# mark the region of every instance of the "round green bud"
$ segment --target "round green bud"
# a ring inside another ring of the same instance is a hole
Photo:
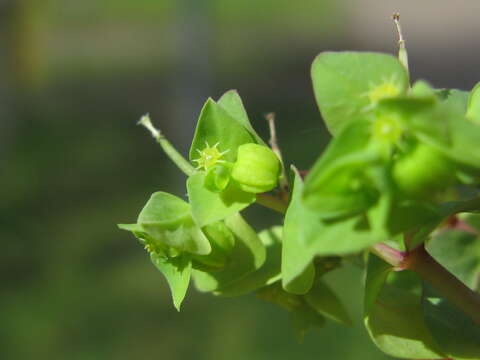
[[[242,190],[251,193],[259,193],[271,190],[277,186],[278,180],[280,173],[280,162],[276,154],[269,147],[251,143],[238,146],[237,155],[237,160],[234,164],[232,169],[231,176],[239,185]]]
[[[224,190],[228,185],[230,181],[230,173],[232,168],[232,164],[226,162],[224,163],[218,164],[213,167],[209,169],[205,177],[204,184],[207,189],[213,192],[220,192]]]
[[[447,188],[454,180],[456,175],[454,164],[436,149],[428,145],[422,144],[417,144],[413,150],[397,160],[393,167],[392,174],[394,180],[400,190],[408,195],[421,198],[432,199],[438,192]]]

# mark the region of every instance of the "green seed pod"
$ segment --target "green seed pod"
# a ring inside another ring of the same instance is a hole
[[[455,180],[455,169],[454,164],[435,148],[424,144],[418,144],[412,151],[399,159],[394,165],[392,174],[393,178],[399,189],[408,195],[426,199],[433,199],[438,192],[447,188]]]
[[[213,167],[209,169],[205,177],[204,184],[207,189],[214,192],[220,192],[224,190],[228,186],[230,179],[230,174],[233,164],[225,162],[225,163],[218,164]]]
[[[232,168],[231,176],[239,185],[242,190],[251,193],[259,193],[271,190],[277,186],[278,180],[280,173],[280,162],[277,156],[272,150],[265,146],[251,143],[238,146],[237,159]]]

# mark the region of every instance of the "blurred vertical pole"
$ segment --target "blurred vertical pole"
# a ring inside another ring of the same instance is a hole
[[[189,145],[195,124],[202,104],[210,94],[212,79],[211,20],[211,0],[176,0],[179,11],[177,19],[176,35],[177,43],[177,60],[171,86],[173,90],[172,94],[171,111],[175,134],[179,136],[178,141],[182,144]]]
[[[11,18],[17,2],[16,0],[1,0],[0,5],[0,93],[0,174],[2,174],[2,165],[8,153],[9,143],[12,138],[11,133],[15,124],[15,118],[13,109],[14,91],[14,83],[11,71],[9,71],[11,62],[11,30]]]
[[[0,76],[1,80],[0,85],[0,161],[6,156],[9,144],[14,138],[12,133],[19,124],[18,114],[30,108],[32,97],[40,87],[42,74],[41,67],[41,43],[38,39],[42,32],[40,28],[39,9],[46,3],[36,0],[0,0]]]

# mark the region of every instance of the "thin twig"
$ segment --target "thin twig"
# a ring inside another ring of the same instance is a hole
[[[373,245],[370,250],[375,254],[386,262],[393,266],[395,271],[404,270],[403,264],[406,258],[406,253],[393,248],[388,245],[384,243],[378,243]]]
[[[260,193],[256,195],[256,199],[257,203],[263,206],[271,209],[277,212],[284,214],[286,211],[288,206],[288,202],[281,198],[267,193]]]
[[[269,113],[265,115],[265,117],[269,124],[270,137],[269,142],[272,150],[278,157],[281,163],[281,176],[280,180],[281,198],[288,198],[288,192],[289,187],[288,180],[286,174],[284,163],[281,151],[277,140],[275,124],[275,113]]]
[[[408,54],[406,48],[405,39],[404,39],[400,23],[400,16],[399,12],[395,12],[392,16],[397,32],[399,40],[398,41],[399,50],[398,55],[399,60],[402,64],[406,70],[407,74],[407,76],[409,75],[409,71]]]
[[[195,174],[195,169],[175,148],[163,135],[159,130],[154,127],[150,119],[149,115],[143,115],[138,124],[143,126],[147,129],[162,148],[166,154],[175,164],[182,171],[188,176]]]
[[[400,20],[400,14],[399,12],[395,12],[392,16],[392,18],[396,27],[399,38],[398,44],[400,47],[405,45],[405,41],[403,37],[403,34],[401,29]]]

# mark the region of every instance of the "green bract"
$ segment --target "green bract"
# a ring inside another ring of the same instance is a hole
[[[349,324],[351,320],[340,300],[329,285],[328,273],[348,263],[355,263],[365,276],[364,323],[373,342],[384,352],[397,358],[416,359],[450,358],[455,360],[480,359],[480,297],[478,293],[480,274],[480,250],[479,246],[480,208],[480,84],[470,92],[451,89],[435,89],[423,80],[409,84],[407,53],[401,43],[400,60],[386,54],[351,52],[324,52],[316,58],[312,66],[313,87],[322,117],[333,138],[309,171],[298,171],[293,165],[290,180],[282,174],[284,167],[273,130],[270,137],[275,152],[258,136],[249,120],[237,91],[228,91],[217,102],[209,98],[201,111],[187,161],[153,126],[148,118],[141,120],[168,155],[188,177],[185,184],[189,202],[164,192],[154,193],[141,212],[136,223],[119,226],[134,234],[150,254],[152,262],[164,275],[171,290],[174,306],[179,309],[192,278],[198,290],[220,296],[236,296],[251,293],[288,311],[299,339],[310,328],[323,326],[327,319]],[[239,213],[255,201],[285,215],[278,225],[257,232]]]
[[[395,163],[392,172],[393,178],[400,190],[412,197],[425,198],[431,198],[435,196],[437,192],[443,190],[451,184],[455,177],[455,168],[451,162],[441,153],[436,149],[430,146],[422,144],[417,144],[414,149],[404,156],[398,159]]]
[[[351,122],[363,117],[374,108],[380,100],[405,94],[408,87],[408,76],[403,66],[397,59],[390,55],[375,53],[341,52],[326,52],[319,55],[314,61],[312,67],[312,76],[316,99],[326,125],[333,135],[337,135],[344,126]]]

